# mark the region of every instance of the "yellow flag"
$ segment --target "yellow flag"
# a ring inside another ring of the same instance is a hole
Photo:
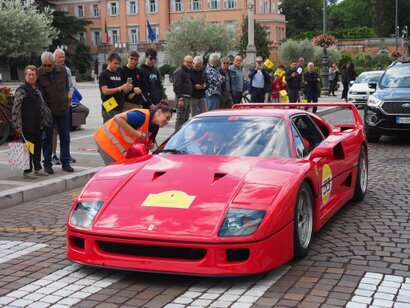
[[[116,98],[112,97],[109,99],[104,102],[103,101],[103,106],[107,112],[109,112],[118,106],[118,104],[115,99]]]
[[[27,140],[25,140],[25,142],[27,146],[30,153],[34,155],[34,143],[31,142]]]
[[[278,77],[282,77],[284,73],[284,71],[279,68],[275,71],[275,73],[273,74],[280,76]]]
[[[287,92],[286,90],[282,90],[279,92],[281,96],[281,102],[283,103],[287,103],[288,101],[288,97]]]
[[[307,99],[306,98],[302,98],[304,99],[301,99],[302,104],[303,103],[307,103]]]
[[[269,58],[267,58],[264,63],[264,66],[269,69],[273,68],[274,64],[273,63]]]

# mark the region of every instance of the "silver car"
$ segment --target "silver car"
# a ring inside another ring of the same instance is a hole
[[[360,74],[355,81],[352,81],[348,92],[348,102],[352,102],[357,106],[361,105],[363,106],[367,103],[368,97],[371,94],[376,90],[369,88],[368,83],[377,83],[380,79],[384,71],[368,71]]]

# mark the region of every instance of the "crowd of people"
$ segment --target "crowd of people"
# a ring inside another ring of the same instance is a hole
[[[216,53],[211,53],[205,65],[203,57],[187,55],[182,59],[181,64],[173,73],[173,90],[175,94],[176,119],[175,132],[191,117],[210,110],[231,108],[235,104],[241,103],[243,94],[248,84],[251,99],[253,103],[274,102],[317,102],[320,95],[320,78],[313,63],[309,62],[305,67],[303,58],[292,61],[287,71],[281,64],[274,73],[269,73],[264,64],[264,59],[258,56],[254,65],[249,70],[249,75],[245,76],[242,67],[242,56],[236,55],[231,62],[228,57],[221,57]],[[155,49],[147,48],[141,66],[139,53],[133,50],[128,53],[126,65],[121,66],[121,56],[116,53],[109,54],[102,71],[98,78],[95,70],[91,72],[92,83],[98,82],[102,100],[101,109],[103,125],[95,134],[97,148],[106,164],[124,157],[129,148],[136,142],[144,143],[148,149],[152,149],[159,128],[167,124],[171,118],[173,110],[166,99],[159,72],[155,65],[158,55]],[[24,171],[24,176],[30,178],[54,174],[53,165],[61,164],[63,171],[74,172],[72,165],[76,160],[70,155],[70,141],[71,113],[76,112],[89,113],[89,109],[81,103],[82,96],[72,81],[71,71],[65,64],[65,55],[63,50],[57,49],[54,53],[44,52],[41,57],[42,65],[38,68],[29,64],[25,70],[25,81],[16,91],[12,116],[16,132],[34,144],[34,151],[30,155],[30,168]],[[353,64],[344,65],[339,71],[337,63],[333,63],[329,69],[329,96],[335,96],[336,85],[340,79],[343,85],[342,99],[347,99],[347,91],[350,81],[356,78]],[[60,156],[56,155],[57,135],[60,140]],[[41,164],[41,151],[43,155],[43,168]]]

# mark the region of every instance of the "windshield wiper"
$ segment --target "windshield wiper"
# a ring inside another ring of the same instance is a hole
[[[165,153],[180,154],[190,154],[187,151],[175,149],[164,149],[159,153]]]

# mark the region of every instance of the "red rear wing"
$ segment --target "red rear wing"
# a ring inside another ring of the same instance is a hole
[[[362,126],[363,122],[359,112],[356,107],[353,103],[250,103],[246,104],[236,104],[232,106],[232,109],[237,109],[260,108],[272,108],[295,107],[304,107],[302,108],[309,107],[311,108],[316,107],[334,107],[335,111],[345,109],[350,109],[354,118],[356,126]],[[344,125],[342,124],[335,124],[331,123],[335,126]]]

